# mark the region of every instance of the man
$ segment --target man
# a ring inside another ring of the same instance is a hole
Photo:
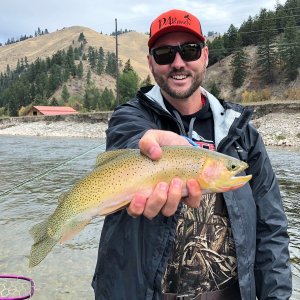
[[[171,10],[160,15],[151,23],[148,56],[149,67],[157,83],[154,87],[142,88],[134,99],[116,109],[111,118],[107,132],[107,150],[123,148],[140,148],[142,152],[155,161],[162,155],[161,145],[189,145],[186,136],[202,147],[232,156],[248,162],[247,173],[252,174],[254,178],[242,188],[221,194],[212,194],[201,197],[201,191],[196,179],[191,179],[186,182],[188,197],[181,199],[181,192],[185,185],[180,178],[174,178],[171,183],[162,182],[158,184],[149,198],[137,193],[128,208],[106,217],[101,236],[97,265],[92,285],[97,299],[121,300],[138,299],[220,299],[224,300],[287,299],[291,296],[291,273],[289,263],[287,220],[283,210],[277,182],[260,135],[249,123],[251,111],[239,105],[218,100],[201,87],[208,62],[208,51],[199,21],[193,14],[180,10]]]

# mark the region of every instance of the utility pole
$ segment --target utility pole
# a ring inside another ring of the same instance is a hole
[[[115,18],[115,31],[116,47],[116,95],[117,105],[119,105],[119,66],[118,49],[118,37],[117,22],[117,18]]]

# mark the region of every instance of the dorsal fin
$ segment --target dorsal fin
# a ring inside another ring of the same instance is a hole
[[[128,152],[132,152],[134,150],[132,149],[118,149],[120,150],[105,151],[107,152],[100,153],[97,157],[96,161],[96,165],[95,168],[96,168],[103,165],[112,160],[120,156],[122,156]]]

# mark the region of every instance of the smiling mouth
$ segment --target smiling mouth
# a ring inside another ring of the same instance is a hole
[[[172,79],[179,80],[183,80],[187,78],[189,76],[185,75],[175,75],[171,76]]]

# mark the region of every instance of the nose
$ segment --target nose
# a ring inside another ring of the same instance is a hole
[[[171,65],[171,67],[178,69],[179,69],[184,66],[185,66],[186,63],[185,62],[181,57],[178,51],[175,56],[174,60]]]

